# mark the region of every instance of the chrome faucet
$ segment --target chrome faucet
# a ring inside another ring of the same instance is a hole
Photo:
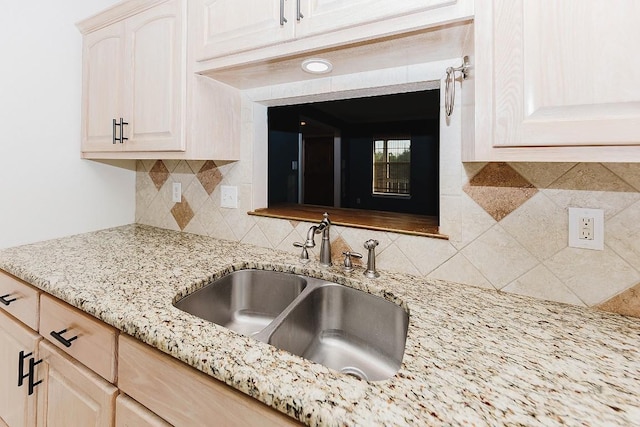
[[[379,241],[373,239],[369,239],[364,244],[364,248],[368,250],[367,268],[364,273],[365,276],[372,279],[381,276],[376,270],[375,263],[375,248],[379,245]]]
[[[328,213],[323,213],[323,220],[317,225],[311,226],[308,231],[305,243],[301,243],[297,242],[293,244],[296,247],[302,247],[302,252],[300,258],[301,262],[308,262],[308,253],[307,249],[315,247],[315,234],[322,232],[322,240],[320,250],[320,264],[327,267],[332,265],[331,258],[331,253],[330,234],[329,232],[331,224]]]

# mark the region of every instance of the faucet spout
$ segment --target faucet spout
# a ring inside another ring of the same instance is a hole
[[[314,237],[315,239],[315,234],[319,232],[318,230],[318,226],[311,226],[308,231],[305,244],[305,247],[310,248],[311,248],[315,247],[315,242]]]

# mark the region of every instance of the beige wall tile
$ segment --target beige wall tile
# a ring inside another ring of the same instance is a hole
[[[287,220],[257,217],[257,225],[268,239],[272,247],[278,247],[281,243],[294,229],[291,223]]]
[[[381,251],[376,251],[376,268],[391,271],[401,272],[402,273],[420,276],[420,272],[417,268],[404,254],[395,244],[391,244]],[[363,253],[365,265],[367,261],[367,254]]]
[[[429,277],[449,281],[492,289],[495,289],[487,279],[460,253],[458,253],[441,265],[435,270],[429,274]]]
[[[173,182],[177,182],[181,183],[183,193],[195,178],[193,172],[185,160],[181,160],[177,165],[171,174],[169,180]]]
[[[640,281],[640,273],[632,267],[605,245],[605,250],[600,251],[572,248],[568,247],[561,251],[553,257],[543,263],[544,265],[587,305],[593,305],[598,304],[608,299]]]
[[[496,225],[462,250],[463,255],[486,277],[495,288],[500,289],[535,266],[539,262],[499,225]]]
[[[586,305],[580,299],[543,265],[540,264],[502,289],[503,291],[553,301],[576,305]]]
[[[498,222],[493,218],[467,195],[463,193],[460,198],[459,210],[460,214],[461,231],[461,235],[450,235],[450,242],[459,249],[463,248],[489,229]]]
[[[638,270],[640,270],[640,202],[637,202],[616,215],[605,223],[605,240],[608,246],[612,248],[616,253]]]
[[[207,232],[209,236],[221,239],[232,240],[238,241],[238,239],[218,209],[213,209],[207,208],[208,214],[204,217],[198,217]],[[210,205],[209,202],[205,202],[204,206]]]
[[[568,245],[568,215],[566,210],[559,207],[542,193],[538,193],[519,208],[501,221],[500,225],[526,249],[540,261],[549,258]]]
[[[182,231],[189,233],[191,233],[201,235],[207,235],[207,232],[205,228],[198,219],[199,218],[195,217],[191,219],[191,220],[187,225]]]
[[[257,224],[256,224],[246,233],[244,237],[241,241],[244,243],[267,248],[273,248],[269,240],[265,235]]]
[[[550,185],[548,189],[542,191],[561,208],[578,207],[604,209],[606,219],[611,217],[640,199],[640,193],[608,169],[600,164],[580,163]]]
[[[204,203],[208,198],[208,195],[204,189],[202,185],[198,179],[193,179],[188,187],[182,187],[183,195],[184,197],[189,203],[194,212],[197,213],[201,208]]]
[[[447,240],[435,239],[428,239],[423,237],[403,235],[398,238],[394,243],[417,269],[421,275],[427,275],[446,261],[455,255],[457,251]]]

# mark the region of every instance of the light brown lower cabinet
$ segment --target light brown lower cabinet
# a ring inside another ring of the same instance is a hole
[[[91,370],[68,356],[46,341],[41,341],[39,346],[41,362],[36,371],[36,378],[43,382],[38,385],[37,426],[63,427],[80,426],[112,427],[114,422],[115,404],[118,389]]]
[[[28,378],[22,378],[22,385],[18,387],[19,377],[28,371],[28,360],[32,357],[38,357],[38,347],[41,337],[35,332],[4,312],[0,311],[0,426],[7,425],[13,427],[34,426],[36,418],[36,401],[37,389],[32,395],[28,395]],[[19,372],[21,354],[24,355],[22,372]]]
[[[120,394],[116,400],[116,427],[170,427],[172,426],[162,419],[134,400],[124,394]]]
[[[58,299],[44,293],[0,270],[0,295],[3,301],[0,310],[0,427],[69,427],[84,426],[127,427],[258,426],[262,427],[300,425],[297,421],[203,373],[127,335]]]
[[[119,337],[118,384],[120,389],[153,412],[177,427],[188,426],[257,426],[261,427],[299,425],[297,421],[222,383],[163,353],[121,333]]]

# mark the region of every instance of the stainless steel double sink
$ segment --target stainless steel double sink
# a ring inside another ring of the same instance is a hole
[[[263,270],[239,270],[216,280],[199,290],[175,302],[175,307],[196,316],[331,368],[340,372],[371,381],[382,380],[392,377],[400,367],[404,353],[408,324],[408,313],[399,306],[379,297],[335,283],[299,275]]]

